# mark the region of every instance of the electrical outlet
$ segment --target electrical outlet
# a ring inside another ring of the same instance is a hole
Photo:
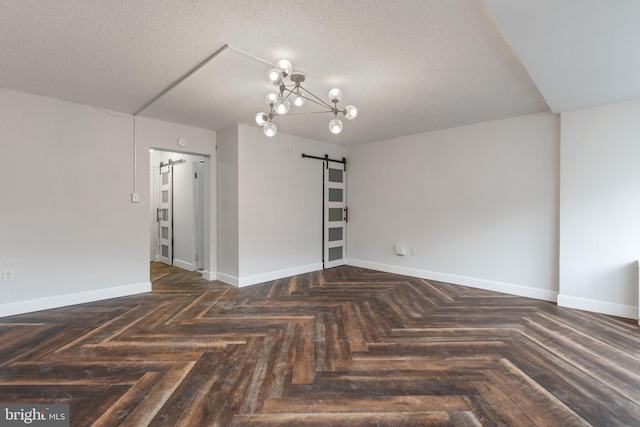
[[[12,270],[4,270],[3,273],[3,280],[4,282],[8,282],[13,281],[15,277],[14,275],[14,271]]]
[[[131,193],[131,203],[138,203],[139,201],[139,194],[137,193]]]
[[[411,256],[415,256],[416,254],[416,250],[415,248],[411,248],[410,247],[409,252]]]

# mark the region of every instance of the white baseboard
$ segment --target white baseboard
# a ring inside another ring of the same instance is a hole
[[[217,272],[216,275],[216,279],[224,283],[234,286],[239,286],[239,279],[238,277],[219,272]]]
[[[391,265],[353,259],[347,259],[347,264],[352,266],[370,269],[413,277],[472,287],[475,288],[542,300],[556,302],[558,294],[557,292],[529,287],[525,286],[470,277],[454,275],[424,270]]]
[[[217,280],[221,281],[228,284],[239,287],[243,287],[275,280],[301,274],[303,274],[315,271],[322,270],[323,266],[321,263],[312,264],[285,269],[249,276],[238,277],[219,272],[217,272]]]
[[[196,266],[192,263],[184,261],[177,259],[173,258],[173,265],[180,268],[190,271],[194,271],[196,270]]]
[[[324,269],[322,263],[316,263],[292,268],[263,273],[251,276],[247,276],[239,278],[237,286],[242,287],[288,277],[300,274],[303,274]]]
[[[625,318],[634,319],[638,319],[638,308],[635,306],[625,305],[571,296],[560,294],[558,297],[558,306],[577,309]]]
[[[9,316],[63,307],[79,304],[127,296],[149,292],[153,289],[150,281],[142,283],[117,287],[96,290],[71,294],[61,295],[31,300],[0,304],[0,317]]]
[[[204,270],[201,271],[202,276],[204,279],[209,281],[213,281],[217,280],[217,273]]]

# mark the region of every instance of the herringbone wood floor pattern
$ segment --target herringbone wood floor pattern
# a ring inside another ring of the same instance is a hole
[[[198,274],[152,263],[153,293],[0,319],[0,403],[70,403],[72,426],[208,426],[496,426],[638,426],[640,418],[640,330],[632,321],[560,308],[550,303],[351,267],[341,267],[240,289],[201,279]]]

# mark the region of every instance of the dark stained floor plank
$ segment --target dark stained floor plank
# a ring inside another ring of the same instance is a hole
[[[217,282],[208,282],[197,273],[155,263],[150,266],[154,292],[0,319],[0,403],[69,403],[73,426],[379,426],[636,426],[640,417],[640,329],[634,321],[558,307],[551,303],[438,282],[347,266],[300,275],[239,289]]]

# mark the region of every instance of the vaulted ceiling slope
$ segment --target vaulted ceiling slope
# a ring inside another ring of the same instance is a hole
[[[636,0],[527,0],[485,0],[551,109],[555,113],[610,103],[640,99],[640,1]]]
[[[134,113],[216,51],[228,45],[219,55],[140,113],[144,116],[216,130],[238,123],[253,125],[256,112],[266,109],[264,98],[270,88],[265,79],[269,64],[286,57],[296,69],[307,74],[306,87],[323,97],[335,85],[343,90],[345,102],[358,106],[359,116],[346,124],[341,135],[328,133],[329,117],[304,115],[277,118],[279,131],[322,141],[350,145],[542,111],[560,111],[565,108],[638,96],[636,92],[624,90],[628,81],[621,78],[640,66],[637,54],[629,70],[621,71],[632,51],[621,48],[609,53],[604,66],[600,57],[588,55],[591,47],[605,48],[636,31],[631,19],[600,22],[603,15],[637,13],[637,1],[564,0],[492,1],[470,0],[445,1],[441,0],[259,0],[219,1],[203,0],[98,0],[0,0],[0,87],[53,97],[130,114]],[[590,33],[595,25],[597,33],[582,40],[574,37]],[[579,51],[575,65],[570,56],[578,47]],[[589,84],[596,74],[598,91]],[[600,83],[613,80],[615,88]],[[581,19],[571,20],[576,9]],[[565,47],[550,51],[549,45]]]

